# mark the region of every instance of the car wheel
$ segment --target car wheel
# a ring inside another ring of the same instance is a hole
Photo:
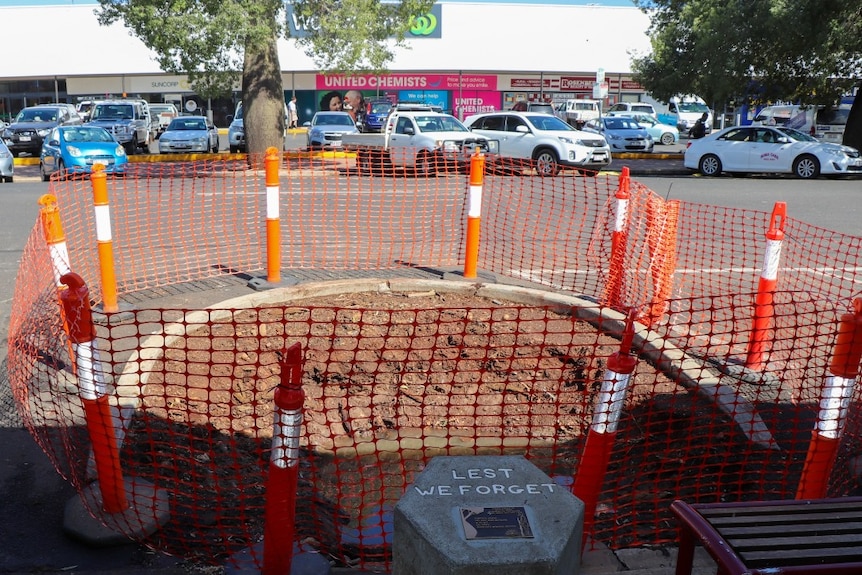
[[[238,153],[238,147],[236,146],[231,146],[233,145],[229,146],[229,151],[231,154],[235,154]]]
[[[47,173],[43,162],[40,162],[40,167],[41,181],[46,182],[50,180],[50,174]]]
[[[701,158],[699,165],[699,172],[705,176],[717,176],[721,174],[722,168],[721,160],[715,154],[707,154]]]
[[[534,154],[535,169],[540,176],[555,176],[559,170],[558,160],[555,151],[545,148],[537,151]]]
[[[793,162],[793,172],[799,179],[810,179],[817,178],[820,173],[820,164],[816,157],[807,154],[799,157]]]
[[[422,176],[429,177],[434,175],[436,167],[433,159],[427,151],[421,151],[417,157],[414,168],[416,176]]]
[[[136,152],[137,148],[137,144],[135,140],[132,140],[131,142],[125,145],[125,147],[127,155],[134,155]]]
[[[13,176],[5,176],[2,180],[6,183],[13,183]]]
[[[675,142],[675,138],[672,133],[663,133],[661,136],[660,140],[663,145],[671,145]]]

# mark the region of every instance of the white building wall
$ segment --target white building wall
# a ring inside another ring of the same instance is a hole
[[[601,67],[608,73],[626,74],[631,70],[631,56],[649,53],[648,17],[635,7],[585,5],[456,3],[444,3],[442,9],[442,39],[410,39],[410,49],[398,49],[389,69],[393,71],[448,71],[542,73],[593,73]],[[112,76],[120,79],[120,90],[127,76],[162,74],[152,53],[120,23],[107,27],[98,25],[94,4],[56,6],[0,7],[4,47],[17,46],[16,54],[6,53],[0,64],[0,79],[55,77],[63,78]],[[279,41],[280,62],[286,76],[317,72],[313,60],[303,53],[291,39]],[[39,39],[34,42],[33,29],[39,29]],[[108,82],[112,88],[117,81],[114,77]]]

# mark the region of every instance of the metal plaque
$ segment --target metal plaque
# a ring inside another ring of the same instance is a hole
[[[524,507],[476,507],[474,508],[460,508],[460,513],[465,534],[467,540],[513,538],[533,538],[534,536]]]

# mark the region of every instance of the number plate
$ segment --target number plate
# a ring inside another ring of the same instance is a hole
[[[29,136],[20,136],[19,139],[20,142],[29,142],[31,141],[31,137]]]

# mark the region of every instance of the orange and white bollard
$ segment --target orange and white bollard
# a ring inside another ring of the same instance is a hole
[[[609,261],[609,272],[603,300],[609,306],[618,310],[621,305],[621,295],[624,276],[624,271],[628,226],[630,194],[630,169],[625,165],[621,171],[617,191],[615,192],[614,225],[611,237],[611,253]]]
[[[749,341],[745,365],[749,369],[755,371],[761,371],[765,368],[764,356],[767,340],[773,325],[774,313],[774,295],[777,283],[777,278],[786,218],[786,202],[776,202],[771,215],[769,228],[766,233],[767,247],[755,301],[753,325]]]
[[[266,151],[265,160],[266,204],[267,282],[278,283],[281,279],[280,271],[281,265],[281,243],[279,201],[279,168],[280,158],[277,148],[269,147]]]
[[[110,212],[107,187],[107,176],[104,170],[104,166],[96,163],[93,167],[91,179],[94,201],[96,237],[97,237],[103,308],[106,313],[111,313],[119,311],[116,279],[113,254],[113,247]]]
[[[843,314],[840,320],[836,344],[825,382],[821,392],[817,419],[800,479],[796,499],[812,499],[825,497],[829,477],[837,452],[840,438],[862,359],[862,299],[855,299],[854,304],[854,314]]]
[[[477,274],[482,198],[485,164],[485,156],[477,150],[471,157],[470,174],[468,198],[468,213],[466,237],[466,251],[463,278],[476,279]]]
[[[294,523],[299,470],[299,452],[304,399],[304,393],[301,386],[302,370],[302,355],[300,343],[295,343],[285,350],[282,362],[281,381],[274,393],[274,411],[273,434],[266,495],[265,511],[263,565],[262,574],[267,575],[290,575],[294,545],[295,529]]]
[[[98,349],[94,344],[95,334],[88,289],[80,275],[70,271],[59,279],[68,288],[59,293],[65,317],[65,325],[72,345],[81,400],[84,406],[87,428],[92,446],[104,510],[108,513],[119,513],[128,508],[120,462],[120,457],[107,396],[105,392],[106,386]]]
[[[630,354],[634,333],[634,322],[637,310],[631,309],[628,316],[618,351],[609,357],[600,392],[594,407],[592,421],[572,489],[573,494],[585,503],[584,522],[584,542],[592,530],[598,500],[605,477],[618,426],[620,416],[624,406],[630,379],[637,362],[636,357]]]
[[[56,287],[63,287],[60,281],[61,277],[71,271],[68,249],[55,195],[45,194],[39,198],[38,202],[42,207],[40,211],[40,219],[44,236],[49,249]]]
[[[647,242],[650,255],[649,270],[653,285],[653,294],[648,313],[639,319],[647,325],[652,325],[664,316],[668,307],[668,301],[672,293],[674,273],[676,268],[677,238],[677,230],[680,202],[676,200],[670,200],[666,201],[656,196],[651,196],[647,203],[647,217],[648,223]]]

